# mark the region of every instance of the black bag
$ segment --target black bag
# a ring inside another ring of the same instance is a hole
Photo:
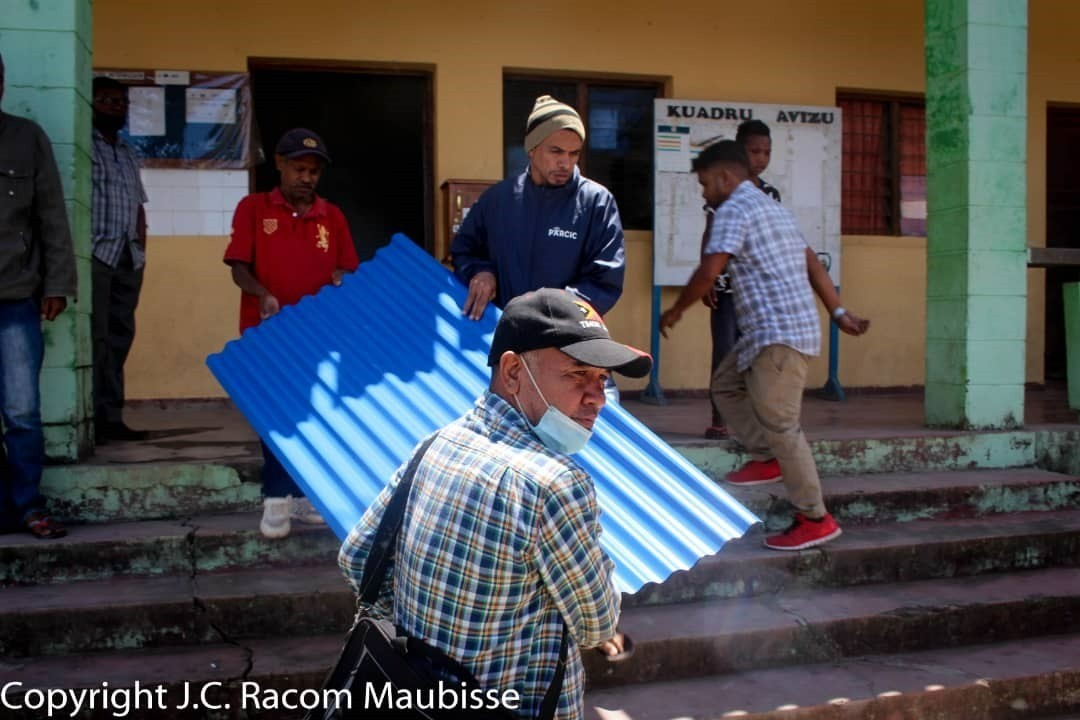
[[[349,634],[341,655],[324,682],[321,698],[331,698],[327,706],[308,711],[305,720],[348,720],[372,718],[387,718],[439,720],[509,720],[521,717],[498,703],[505,688],[484,690],[471,672],[459,662],[420,639],[406,636],[390,622],[361,615]],[[434,439],[435,434],[415,452],[392,497],[377,531],[365,565],[359,588],[361,603],[371,605],[376,602],[401,526],[413,476],[423,456]],[[544,698],[539,716],[540,720],[551,720],[557,708],[565,672],[568,633],[564,622],[560,655],[554,678]],[[340,702],[335,704],[327,691],[339,691]],[[410,703],[399,702],[399,692],[407,691]]]

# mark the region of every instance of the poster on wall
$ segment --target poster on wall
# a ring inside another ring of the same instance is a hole
[[[174,70],[136,70],[96,69],[94,75],[110,77],[128,86],[128,123],[120,134],[137,150],[143,167],[158,168],[244,169],[249,166],[251,114],[251,96],[249,74]]]
[[[708,144],[725,139],[734,140],[739,123],[756,118],[770,127],[772,142],[771,164],[761,176],[780,191],[783,203],[794,214],[808,243],[819,255],[837,286],[840,281],[840,253],[841,145],[842,135],[840,108],[715,101],[656,99],[655,106],[654,149],[654,284],[658,286],[684,286],[700,260],[701,239],[705,224],[701,189],[690,163]]]

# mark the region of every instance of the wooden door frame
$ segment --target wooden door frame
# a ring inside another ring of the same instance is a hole
[[[366,75],[397,75],[422,78],[425,82],[425,97],[423,109],[423,150],[422,154],[423,218],[424,237],[421,245],[430,254],[434,254],[436,241],[434,224],[435,204],[434,142],[435,120],[434,85],[436,65],[417,63],[376,62],[252,56],[248,58],[248,73],[267,70],[302,72],[306,71]]]
[[[1080,104],[1051,102],[1046,105],[1045,144],[1045,185],[1043,202],[1045,209],[1044,233],[1043,244],[1047,250],[1069,246],[1052,245],[1050,236],[1051,224],[1051,194],[1050,159],[1056,150],[1050,146],[1052,121],[1055,116],[1060,118],[1071,117],[1075,119],[1072,123],[1080,128]],[[1046,340],[1054,330],[1050,327],[1051,313],[1056,316],[1061,315],[1052,308],[1060,298],[1058,294],[1052,290],[1052,285],[1056,286],[1068,280],[1063,280],[1062,273],[1069,268],[1047,268],[1044,287],[1044,374],[1050,363],[1051,356],[1048,350]]]

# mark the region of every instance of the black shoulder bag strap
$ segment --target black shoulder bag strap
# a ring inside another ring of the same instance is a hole
[[[551,720],[555,716],[561,694],[566,667],[567,651],[569,641],[567,625],[564,620],[561,642],[560,654],[553,679],[541,705],[539,720]]]
[[[385,578],[390,559],[396,546],[397,537],[401,527],[414,475],[425,454],[439,434],[435,432],[414,453],[387,506],[372,543],[372,548],[369,552],[359,586],[360,601],[372,606],[377,600],[380,588]],[[539,720],[549,720],[554,717],[561,694],[566,666],[568,639],[568,629],[564,621],[561,642],[560,654],[553,679],[541,705]],[[428,646],[432,650],[439,650]]]
[[[423,457],[439,434],[435,433],[426,440],[414,453],[391,498],[378,527],[367,558],[359,587],[360,602],[372,605],[377,601],[380,587],[385,578],[390,559],[394,551],[398,534],[401,527],[413,477]]]

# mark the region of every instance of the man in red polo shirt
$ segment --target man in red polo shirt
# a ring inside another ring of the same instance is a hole
[[[240,328],[242,332],[329,283],[340,284],[343,274],[357,269],[358,259],[346,220],[340,209],[317,195],[315,191],[324,166],[330,159],[322,139],[309,129],[296,128],[285,132],[276,145],[275,158],[280,177],[280,186],[269,192],[248,195],[238,204],[233,220],[231,241],[225,252],[224,261],[231,266],[232,278],[241,289]],[[263,448],[264,464],[261,474],[265,507],[259,529],[268,538],[280,538],[289,535],[292,520],[310,523],[323,523],[322,519],[284,468],[264,443]]]

